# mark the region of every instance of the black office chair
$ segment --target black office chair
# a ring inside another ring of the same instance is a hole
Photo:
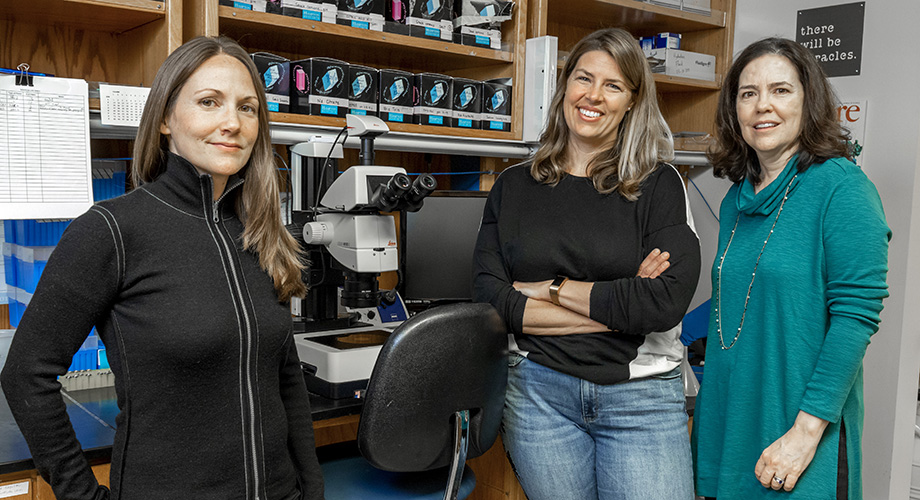
[[[504,324],[490,305],[466,303],[437,307],[414,316],[396,329],[383,346],[369,381],[357,436],[357,446],[362,456],[336,457],[319,450],[326,483],[326,499],[465,499],[475,484],[475,477],[465,462],[486,452],[498,436],[507,379],[507,336]]]

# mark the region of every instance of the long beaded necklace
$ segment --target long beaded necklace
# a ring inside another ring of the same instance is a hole
[[[717,314],[716,320],[719,339],[722,350],[728,350],[732,348],[739,337],[743,327],[747,308],[759,263],[769,240],[772,235],[784,205],[788,197],[791,186],[798,174],[796,174],[790,181],[786,189],[772,226],[766,238],[755,263],[750,284],[749,283],[739,326],[730,344],[727,347],[724,342],[723,336],[721,316],[721,283],[722,269],[726,255],[731,244],[740,220],[741,213],[740,210],[737,217],[728,242],[724,251],[720,259],[717,274],[717,291],[716,295],[717,301],[715,311]]]

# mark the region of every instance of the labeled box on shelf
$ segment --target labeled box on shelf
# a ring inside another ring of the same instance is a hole
[[[662,48],[644,51],[653,73],[659,73],[674,76],[710,81],[715,81],[715,56],[682,50]]]
[[[699,14],[711,16],[711,0],[682,0],[682,10]]]
[[[315,21],[335,24],[338,7],[335,0],[316,1],[298,0],[281,0],[282,14],[288,16],[300,18]]]
[[[228,6],[236,8],[260,12],[280,14],[282,13],[281,0],[219,0],[219,5]]]
[[[409,2],[411,9],[406,18],[406,24],[409,28],[411,36],[430,38],[452,41],[453,35],[453,24],[451,20],[453,4],[453,0],[417,0]],[[392,3],[402,3],[398,1]]]
[[[378,116],[378,110],[379,73],[377,69],[359,65],[351,64],[348,71],[348,114]]]
[[[677,9],[681,9],[682,5],[682,0],[647,0],[650,4]]]
[[[328,58],[316,57],[290,62],[291,111],[295,113],[322,116],[344,117],[348,111],[348,72],[349,64],[339,60]]]
[[[336,15],[336,20],[337,24],[376,31],[383,31],[385,9],[384,0],[338,0],[338,7]]]
[[[681,34],[676,33],[664,32],[655,36],[655,43],[653,48],[681,49]]]
[[[505,83],[505,79],[498,79],[483,82],[482,125],[482,130],[506,131],[510,131],[511,127],[511,86]]]
[[[283,57],[263,52],[250,54],[261,76],[262,82],[265,88],[267,102],[269,111],[280,112],[288,112],[290,107],[290,61]]]
[[[385,121],[405,123],[412,123],[414,114],[413,95],[414,75],[408,72],[392,69],[380,69],[379,74],[380,83],[379,92],[379,117]]]
[[[464,45],[485,47],[497,50],[501,50],[501,31],[496,29],[486,29],[467,26],[462,26],[454,35],[454,42]]]
[[[640,37],[639,39],[640,47],[644,50],[649,50],[663,48],[680,49],[681,41],[681,34],[665,32],[649,37]]]
[[[461,78],[453,78],[453,85],[454,92],[453,103],[453,107],[452,126],[457,128],[476,129],[481,129],[481,117],[483,85],[481,81],[472,80]]]
[[[390,20],[386,20],[384,24],[383,31],[385,32],[409,36],[410,32],[410,28],[408,25],[398,22]]]
[[[415,87],[417,91],[417,99],[414,112],[414,123],[423,125],[446,126],[451,126],[453,112],[452,77],[433,73],[423,73],[415,75]]]

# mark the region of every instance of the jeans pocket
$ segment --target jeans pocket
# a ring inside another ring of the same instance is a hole
[[[650,377],[662,380],[669,380],[679,378],[681,377],[681,370],[679,366],[667,372],[656,374]]]
[[[525,357],[519,354],[511,351],[508,355],[508,367],[513,368],[517,367],[525,358]]]

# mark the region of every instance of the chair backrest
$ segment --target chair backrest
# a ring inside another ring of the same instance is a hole
[[[383,346],[369,381],[357,436],[358,446],[365,459],[377,468],[398,472],[422,471],[450,465],[453,453],[453,425],[455,411],[470,410],[469,448],[467,458],[477,457],[489,449],[498,435],[507,380],[507,330],[495,309],[489,304],[465,303],[437,307],[416,315],[397,328]]]

